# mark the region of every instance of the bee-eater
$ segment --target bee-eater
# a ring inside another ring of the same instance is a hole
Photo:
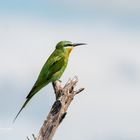
[[[56,47],[54,51],[47,60],[43,67],[42,68],[38,77],[34,85],[28,95],[27,95],[25,103],[23,105],[16,116],[13,121],[14,122],[20,113],[27,104],[35,94],[45,86],[51,82],[53,82],[59,79],[63,73],[66,67],[68,62],[69,56],[73,48],[80,45],[85,45],[85,43],[73,43],[69,41],[60,41],[56,46]]]

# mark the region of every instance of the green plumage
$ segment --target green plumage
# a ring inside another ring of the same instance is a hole
[[[61,41],[56,45],[56,49],[54,51],[50,56],[42,68],[40,73],[37,79],[37,80],[29,93],[26,98],[26,100],[25,102],[16,116],[13,122],[14,122],[22,110],[27,104],[35,94],[45,86],[51,82],[53,82],[59,79],[63,73],[67,65],[68,61],[69,55],[71,51],[74,46],[70,41]],[[76,44],[75,45],[76,47]]]

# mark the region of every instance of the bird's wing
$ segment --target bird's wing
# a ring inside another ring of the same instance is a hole
[[[64,56],[60,55],[56,55],[54,52],[48,59],[44,65],[38,77],[37,81],[40,81],[45,80],[46,82],[46,78],[49,79],[47,77],[52,69],[53,69],[53,66],[54,68],[56,64],[57,66],[57,62],[58,64],[60,60],[61,62],[63,58],[64,60]],[[58,66],[58,67],[62,67],[60,66],[62,65]]]
[[[14,119],[13,121],[14,123],[16,119],[20,113],[27,104],[36,93],[48,83],[49,83],[51,78],[53,75],[54,74],[62,68],[64,60],[64,57],[62,56],[58,56],[51,58],[47,60],[47,61],[44,65],[42,69],[36,82],[31,90],[27,96],[26,99],[25,103],[23,105]],[[53,59],[52,60],[52,61],[49,60]]]
[[[42,69],[36,82],[31,90],[27,96],[26,99],[25,103],[23,105],[18,113],[14,119],[14,121],[12,122],[14,122],[20,113],[27,104],[36,93],[48,83],[50,82],[51,78],[55,73],[61,69],[64,64],[64,56],[57,56],[52,59],[54,61],[50,61],[51,58],[47,60],[46,65],[44,65]]]
[[[48,72],[46,76],[47,81],[48,80],[51,80],[55,74],[56,73],[61,70],[65,63],[65,59],[66,58],[62,57],[58,60],[54,61],[50,67],[49,66]]]
[[[51,78],[53,75],[54,74],[62,68],[64,61],[64,56],[56,56],[56,57],[48,59],[46,63],[44,65],[38,77],[38,78],[33,87],[29,93],[26,98],[27,98],[27,99],[31,97],[42,88],[48,83],[51,82]],[[51,59],[53,60],[50,60]]]
[[[53,75],[61,69],[64,64],[64,56],[60,56],[58,57],[59,56],[55,57],[54,57],[52,62],[51,60],[51,64],[49,60],[48,63],[45,64],[47,65],[44,65],[40,73],[36,82],[30,92],[26,98],[28,98],[32,96],[33,93],[34,95],[36,92],[34,93],[34,90],[35,92],[38,88],[40,91],[40,88],[44,87],[44,84],[51,82],[52,79],[51,79]]]

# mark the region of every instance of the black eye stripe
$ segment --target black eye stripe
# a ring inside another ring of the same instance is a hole
[[[71,44],[65,44],[64,46],[66,47],[70,46],[74,46]]]

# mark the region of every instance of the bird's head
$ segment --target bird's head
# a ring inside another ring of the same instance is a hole
[[[65,49],[70,53],[74,47],[82,45],[87,45],[84,43],[73,43],[69,41],[61,41],[56,45],[56,49]]]

